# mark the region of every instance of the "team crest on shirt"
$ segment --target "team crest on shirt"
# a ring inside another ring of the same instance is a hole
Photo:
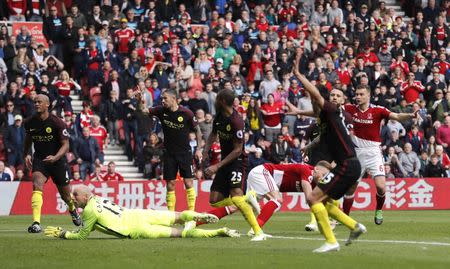
[[[231,126],[229,123],[226,127],[226,130],[229,131],[231,130]]]
[[[367,117],[369,118],[367,119],[373,119],[372,113],[368,113]]]
[[[183,117],[181,116],[179,116],[177,120],[180,122],[183,122]]]
[[[52,128],[50,127],[48,127],[44,130],[48,133],[51,133],[52,132]]]

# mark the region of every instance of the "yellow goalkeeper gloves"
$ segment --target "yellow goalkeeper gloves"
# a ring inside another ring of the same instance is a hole
[[[64,238],[66,231],[64,231],[61,227],[47,226],[44,231],[45,236],[59,238]]]

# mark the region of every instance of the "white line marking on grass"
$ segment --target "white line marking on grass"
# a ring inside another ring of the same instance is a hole
[[[357,242],[378,243],[383,243],[402,244],[423,245],[444,246],[450,246],[450,243],[438,242],[417,241],[412,241],[392,240],[371,240],[359,239],[355,241]],[[273,238],[279,239],[300,240],[321,241],[325,239],[319,238],[299,237],[279,236],[273,236]],[[346,239],[338,239],[338,241],[346,241]]]
[[[5,229],[7,230],[0,230],[0,233],[15,232],[26,232],[26,229],[18,230],[12,230],[14,229],[9,230]]]

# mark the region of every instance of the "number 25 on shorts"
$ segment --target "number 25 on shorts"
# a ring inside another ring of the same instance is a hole
[[[232,174],[231,181],[234,183],[238,183],[242,181],[242,172],[231,171],[233,172],[231,172]]]

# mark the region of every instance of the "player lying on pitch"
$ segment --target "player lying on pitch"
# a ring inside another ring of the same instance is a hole
[[[122,238],[139,239],[167,238],[180,237],[198,238],[215,237],[239,237],[239,232],[225,228],[210,230],[195,229],[184,230],[170,227],[177,223],[181,224],[191,221],[201,221],[207,223],[215,223],[219,219],[214,215],[189,211],[178,212],[134,209],[127,209],[119,206],[111,202],[107,199],[102,198],[93,194],[87,186],[76,186],[72,192],[76,206],[83,209],[82,217],[84,225],[79,231],[74,232],[66,231],[59,227],[48,226],[45,230],[45,236],[67,239],[86,239],[90,233],[95,229],[103,233]]]
[[[313,189],[318,181],[325,176],[332,168],[331,164],[325,161],[319,161],[315,167],[307,164],[272,164],[268,163],[257,166],[250,171],[247,181],[247,192],[254,191],[259,199],[265,197],[268,201],[262,208],[257,218],[258,224],[263,227],[275,212],[279,210],[283,202],[281,192],[304,192],[306,199],[311,195]],[[346,226],[352,231],[356,229],[355,221],[343,213],[335,204],[334,200],[330,199],[324,202],[329,215]],[[221,209],[214,209],[208,213],[215,214],[219,219],[236,211],[235,207],[225,207]],[[347,242],[350,243],[355,239],[354,236],[350,236]],[[249,235],[252,235],[252,230],[250,230]],[[198,226],[203,223],[197,223]]]

